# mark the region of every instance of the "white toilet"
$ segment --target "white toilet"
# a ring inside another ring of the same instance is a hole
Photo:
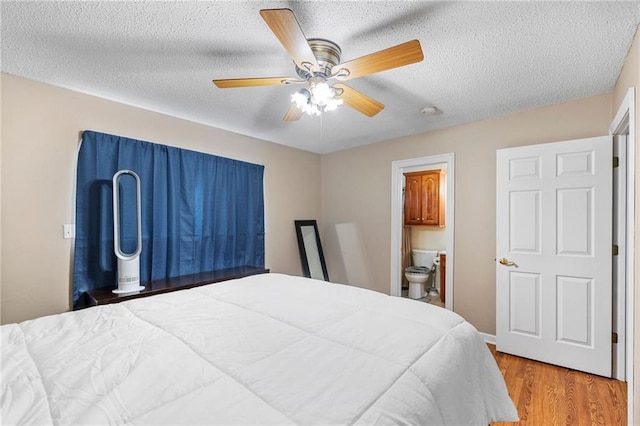
[[[427,250],[413,249],[412,254],[413,262],[414,266],[409,267],[405,269],[405,276],[409,282],[409,289],[408,296],[412,299],[419,299],[425,297],[425,289],[424,285],[429,278],[430,272],[439,252]]]

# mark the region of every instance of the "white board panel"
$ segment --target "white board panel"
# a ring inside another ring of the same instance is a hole
[[[560,342],[582,345],[591,347],[593,343],[593,311],[592,307],[593,297],[593,280],[589,278],[565,276],[558,276],[556,279],[557,297],[557,340]]]
[[[510,283],[510,331],[514,333],[525,334],[531,336],[540,336],[540,299],[540,278],[539,274],[515,272],[509,273]]]
[[[529,158],[521,158],[511,159],[509,163],[509,180],[528,178],[541,178],[541,157],[531,157]]]
[[[557,171],[556,173],[558,177],[584,175],[594,175],[594,151],[587,151],[585,152],[579,152],[565,153],[557,155]]]
[[[593,249],[592,245],[594,228],[593,219],[593,188],[573,188],[569,189],[557,189],[557,255],[568,255],[593,256]]]
[[[510,193],[509,228],[510,252],[515,253],[540,253],[541,218],[540,191],[536,190],[534,191],[514,191]]]

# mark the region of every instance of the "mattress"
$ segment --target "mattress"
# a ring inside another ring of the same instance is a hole
[[[284,424],[313,425],[430,424],[468,425],[517,420],[517,414],[495,361],[478,332],[459,315],[438,307],[346,285],[271,273],[57,315],[1,326],[2,364],[1,420],[3,424],[181,424],[259,425]]]

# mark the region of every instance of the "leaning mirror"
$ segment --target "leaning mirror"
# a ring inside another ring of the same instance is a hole
[[[316,220],[296,220],[295,225],[302,267],[304,276],[311,278],[328,281],[329,279],[320,239]]]

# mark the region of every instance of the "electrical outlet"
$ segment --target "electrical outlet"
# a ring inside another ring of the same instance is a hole
[[[63,227],[63,238],[66,239],[71,239],[75,238],[75,225],[73,224],[64,224]]]

